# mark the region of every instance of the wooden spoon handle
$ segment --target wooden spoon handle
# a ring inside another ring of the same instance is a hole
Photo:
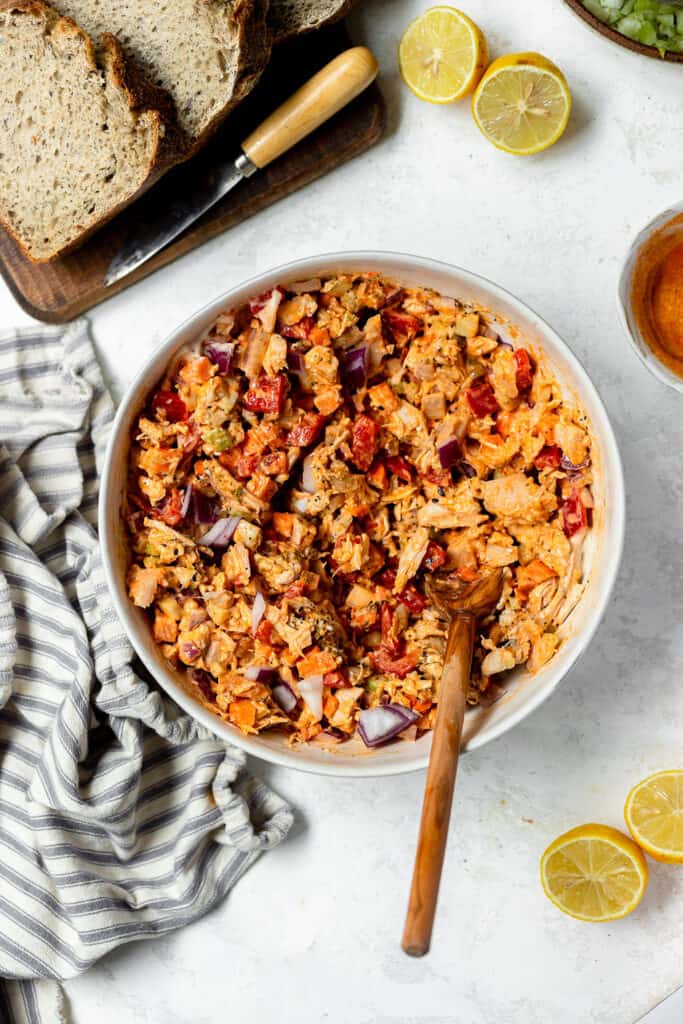
[[[403,951],[412,956],[423,956],[429,951],[447,839],[471,667],[475,630],[475,617],[465,613],[454,616],[451,623],[439,695],[438,708],[434,730],[411,891],[402,942]]]

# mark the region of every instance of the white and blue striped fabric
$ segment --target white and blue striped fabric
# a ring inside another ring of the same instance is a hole
[[[98,476],[114,411],[90,343],[85,321],[62,328],[37,328],[0,336],[0,979],[0,1020],[9,1024],[55,1024],[63,1019],[59,981],[76,975],[120,943],[162,934],[194,920],[219,901],[259,854],[284,839],[293,819],[287,804],[244,771],[244,754],[223,744],[183,713],[135,670],[132,651],[113,610],[102,569],[96,532]]]

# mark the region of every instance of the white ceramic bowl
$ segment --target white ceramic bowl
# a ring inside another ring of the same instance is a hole
[[[631,300],[633,278],[639,256],[644,248],[656,234],[667,237],[665,226],[683,215],[683,203],[668,209],[648,223],[638,234],[629,249],[621,269],[618,286],[618,307],[623,328],[636,354],[652,374],[668,386],[683,393],[683,378],[677,375],[658,359],[644,338],[634,315]],[[680,222],[671,228],[671,233],[683,238],[683,226]]]
[[[200,336],[210,326],[219,311],[244,303],[248,298],[281,283],[342,271],[379,271],[406,285],[422,285],[487,308],[495,314],[503,337],[515,327],[534,349],[542,350],[567,394],[575,394],[590,418],[596,443],[594,524],[586,554],[587,585],[584,596],[568,620],[565,641],[551,662],[534,676],[520,669],[508,676],[508,693],[489,709],[478,709],[467,714],[465,737],[467,749],[474,749],[497,737],[523,719],[555,690],[590,642],[608,602],[618,569],[623,539],[625,501],[621,464],[611,425],[598,394],[578,361],[553,330],[526,306],[499,287],[467,271],[438,262],[406,255],[372,252],[355,252],[314,257],[279,267],[242,284],[217,299],[179,327],[153,354],[126,394],[115,421],[103,475],[99,509],[100,535],[105,568],[116,609],[137,652],[151,673],[180,706],[218,736],[267,761],[316,773],[359,777],[396,774],[424,768],[429,760],[430,734],[415,742],[399,741],[369,752],[357,738],[328,751],[311,744],[292,749],[284,737],[275,734],[247,737],[209,712],[182,686],[182,677],[169,666],[152,641],[147,616],[129,602],[125,585],[126,541],[121,516],[130,433],[135,418],[177,350]]]

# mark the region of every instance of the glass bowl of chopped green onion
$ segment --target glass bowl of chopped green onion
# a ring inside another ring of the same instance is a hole
[[[658,0],[565,0],[571,9],[592,27],[606,37],[626,48],[645,55],[672,62],[683,63],[683,6]]]

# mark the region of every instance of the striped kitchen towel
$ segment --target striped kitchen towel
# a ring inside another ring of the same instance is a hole
[[[0,337],[0,979],[0,1020],[9,1024],[53,1024],[63,1019],[59,981],[82,972],[119,943],[160,935],[200,917],[222,897],[258,855],[284,839],[293,819],[288,805],[246,772],[243,752],[226,746],[193,721],[136,672],[133,653],[114,612],[103,573],[96,533],[98,477],[114,412],[83,320],[64,328],[29,329]]]

